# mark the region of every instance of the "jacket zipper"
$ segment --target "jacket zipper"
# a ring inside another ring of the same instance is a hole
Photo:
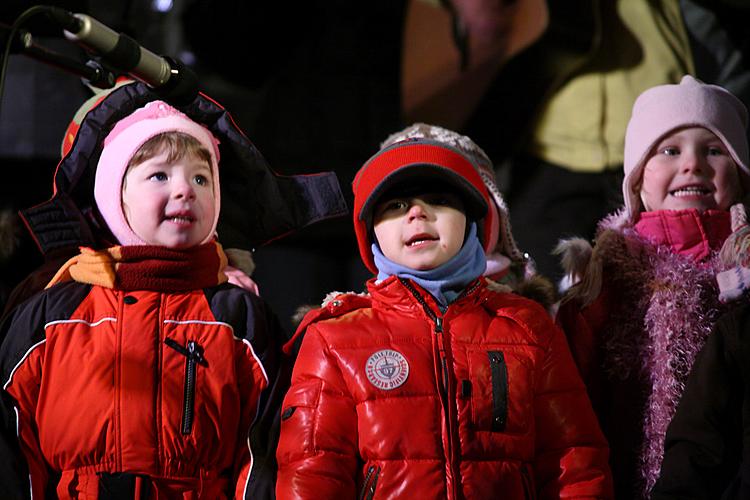
[[[436,335],[441,364],[442,380],[442,384],[441,388],[444,396],[448,396],[448,386],[449,382],[448,375],[447,358],[444,345],[443,318],[436,316],[434,318],[435,326],[434,331]]]
[[[374,496],[378,479],[381,469],[379,466],[371,465],[368,469],[363,482],[363,486],[360,493],[358,497],[359,500],[372,500]]]
[[[181,431],[183,435],[187,435],[191,433],[194,416],[195,382],[196,382],[196,364],[208,366],[203,356],[203,349],[196,341],[188,341],[186,347],[181,346],[177,342],[170,338],[165,338],[165,344],[186,357],[184,387],[184,393]]]
[[[118,311],[118,318],[121,318],[116,323],[116,334],[114,378],[115,400],[114,425],[116,440],[115,467],[120,471],[122,467],[122,419],[121,415],[122,409],[121,399],[122,375],[122,355],[123,333],[123,324],[125,323],[124,292],[119,300]]]
[[[436,337],[438,345],[438,352],[441,368],[441,382],[440,386],[441,394],[446,398],[448,394],[448,377],[447,362],[443,338],[443,318],[435,314],[424,299],[414,287],[411,282],[403,278],[399,278],[400,282],[410,291],[423,308],[425,312],[434,324],[434,333]]]
[[[452,424],[450,416],[449,391],[449,376],[447,358],[444,341],[443,317],[439,316],[432,310],[424,299],[414,287],[412,283],[406,279],[398,277],[399,281],[406,287],[420,304],[429,318],[434,322],[434,333],[436,338],[438,350],[437,355],[439,360],[441,376],[439,383],[441,402],[446,418],[446,424],[448,435],[448,448],[446,452],[449,467],[453,470],[453,433]],[[457,475],[453,473],[454,479],[452,482],[454,491],[456,487]],[[456,490],[449,497],[457,497]],[[466,289],[459,297],[464,295],[469,292]]]

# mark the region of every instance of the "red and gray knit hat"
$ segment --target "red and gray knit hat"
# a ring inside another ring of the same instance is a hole
[[[480,176],[490,196],[490,201],[485,232],[488,268],[485,274],[489,276],[498,276],[503,275],[509,266],[515,264],[526,272],[532,269],[526,269],[530,258],[519,249],[512,235],[508,208],[496,183],[494,165],[485,152],[471,138],[442,127],[421,123],[415,123],[398,132],[391,135],[381,144],[383,148],[395,143],[409,139],[430,139],[450,146],[458,150],[470,159]]]
[[[750,166],[748,162],[748,143],[747,139],[748,111],[740,100],[722,87],[704,83],[687,74],[679,84],[660,85],[644,91],[635,101],[625,137],[623,194],[629,223],[635,223],[641,206],[640,196],[636,189],[641,180],[644,166],[656,144],[670,133],[678,129],[690,127],[702,127],[714,133],[724,144],[737,165],[745,193],[750,182]]]
[[[354,201],[353,218],[360,254],[365,264],[373,273],[377,273],[371,248],[372,211],[380,198],[395,187],[401,188],[413,186],[418,189],[433,182],[454,187],[464,201],[467,217],[477,222],[480,237],[486,252],[489,241],[484,237],[489,231],[491,217],[487,217],[490,198],[476,166],[469,157],[449,145],[430,139],[413,138],[400,141],[383,148],[370,158],[358,172],[353,182]]]
[[[156,135],[167,132],[182,132],[197,139],[211,155],[211,169],[214,181],[213,185],[215,210],[211,230],[202,244],[213,239],[218,221],[220,208],[220,192],[218,166],[219,158],[218,141],[208,129],[192,120],[181,112],[163,101],[152,101],[118,122],[105,139],[95,174],[94,195],[97,207],[109,229],[121,245],[142,245],[146,244],[131,228],[126,219],[122,206],[122,185],[130,160],[145,142]]]

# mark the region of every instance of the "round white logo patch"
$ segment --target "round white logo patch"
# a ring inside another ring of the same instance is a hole
[[[395,350],[385,349],[373,353],[368,359],[366,363],[366,374],[369,381],[376,387],[383,390],[392,390],[404,384],[409,374],[409,366],[407,361],[403,355]]]

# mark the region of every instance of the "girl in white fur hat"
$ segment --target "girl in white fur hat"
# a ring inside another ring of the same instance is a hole
[[[743,195],[748,178],[747,111],[743,104],[725,89],[685,76],[679,85],[662,85],[647,90],[636,100],[626,134],[623,189],[625,208],[600,222],[594,248],[580,240],[563,242],[559,248],[571,281],[578,282],[565,296],[558,315],[611,447],[610,459],[618,498],[647,498],[658,475],[663,452],[664,434],[681,396],[689,369],[722,309],[716,282],[717,273],[732,265],[719,255],[734,226],[729,210]],[[737,208],[730,213],[745,213]]]

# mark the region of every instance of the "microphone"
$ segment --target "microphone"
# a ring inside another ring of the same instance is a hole
[[[63,27],[66,38],[77,43],[92,52],[99,54],[105,62],[151,87],[160,97],[180,105],[189,104],[198,95],[198,83],[196,75],[179,60],[157,55],[140,45],[132,38],[124,34],[116,32],[95,19],[85,14],[69,12],[63,9],[52,7],[49,15]]]

